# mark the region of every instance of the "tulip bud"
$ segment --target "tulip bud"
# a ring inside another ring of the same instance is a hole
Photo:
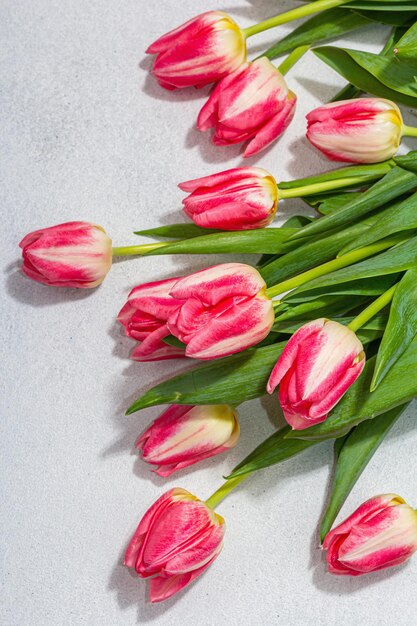
[[[165,34],[147,48],[146,52],[150,54],[158,54],[152,69],[160,85],[170,90],[192,86],[202,86],[217,81],[240,66],[246,59],[246,48],[245,39],[242,32],[236,23],[226,13],[218,11],[208,11],[191,19],[181,26]]]
[[[401,140],[403,124],[401,113],[397,105],[393,102],[380,98],[363,98],[329,103],[310,112],[307,116],[308,129],[307,138],[310,142],[331,160],[358,163],[374,163],[390,159],[397,151]]]
[[[19,245],[22,249],[23,263],[22,270],[25,275],[38,282],[45,284],[59,287],[92,288],[101,284],[111,267],[112,261],[112,243],[102,227],[86,222],[74,222],[65,223],[31,232],[23,238]]]
[[[288,89],[284,78],[265,56],[252,62],[246,63],[224,78],[217,84],[200,113],[198,119],[198,127],[202,132],[212,127],[216,130],[212,141],[216,145],[228,145],[250,140],[243,155],[248,158],[264,149],[284,131],[292,119],[295,111],[296,95]]]
[[[174,358],[184,356],[184,350],[166,344],[161,340],[170,334],[167,325],[167,321],[170,315],[178,309],[183,302],[172,297],[169,292],[179,279],[174,278],[148,283],[135,287],[129,294],[127,302],[120,311],[117,319],[125,327],[125,335],[141,342],[131,353],[131,359],[138,361],[150,361]]]
[[[225,356],[239,352],[260,342],[268,335],[274,322],[274,312],[272,302],[265,294],[266,284],[258,272],[251,266],[238,263],[226,263],[200,271],[178,280],[169,293],[176,299],[184,302],[169,318],[168,327],[172,334],[186,344],[186,356],[201,359],[210,359]]]
[[[150,581],[150,602],[158,602],[167,599],[188,585],[204,571],[217,557],[222,549],[225,526],[224,520],[203,502],[184,489],[175,488],[168,491],[155,502],[145,514],[133,536],[125,553],[124,564],[135,569],[140,578],[152,577]]]
[[[143,459],[148,463],[160,466],[154,471],[161,476],[168,476],[178,470],[225,451],[235,446],[239,438],[239,426],[236,413],[229,405],[212,405],[190,406],[172,405],[147,429],[137,442],[136,447],[142,450]]]
[[[385,494],[370,499],[363,504],[346,520],[328,533],[322,547],[327,550],[327,560],[329,572],[339,575],[346,575],[357,576],[397,565],[407,560],[417,549],[417,513],[400,497],[394,494]]]
[[[278,188],[274,178],[268,171],[255,167],[242,167],[232,169],[202,178],[182,183],[178,186],[184,191],[191,192],[189,196],[183,200],[184,211],[198,226],[206,228],[217,228],[225,230],[244,230],[265,227],[274,219],[278,202]]]
[[[352,330],[337,322],[322,318],[306,324],[296,331],[287,343],[270,376],[267,386],[268,393],[272,393],[279,383],[279,399],[286,421],[296,430],[301,430],[325,420],[329,412],[339,401],[347,390],[359,376],[365,364],[365,356],[362,344]]]

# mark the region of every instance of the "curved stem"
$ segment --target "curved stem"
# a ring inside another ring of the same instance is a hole
[[[164,243],[156,243],[152,244],[146,244],[134,246],[116,247],[112,247],[112,252],[113,256],[130,256],[141,255],[145,254],[154,250],[165,246],[170,244]]]
[[[402,127],[402,136],[412,136],[417,137],[417,128],[415,127],[404,125]]]
[[[344,178],[326,181],[298,187],[299,188],[280,189],[278,184],[279,192],[279,197],[283,199],[300,197],[320,193],[358,184],[365,184],[367,178],[363,176],[353,176]]]
[[[388,290],[379,297],[367,307],[356,317],[347,325],[351,330],[355,332],[358,330],[372,318],[377,314],[390,303],[393,298],[397,286],[396,284]]]
[[[206,505],[213,509],[240,483],[252,474],[248,473],[228,480],[205,501]]]
[[[394,237],[391,239],[387,239],[365,247],[352,251],[333,260],[311,269],[267,289],[266,292],[267,296],[272,297],[276,296],[293,289],[321,276],[353,264],[399,243],[400,239]]]
[[[270,18],[259,23],[242,30],[244,36],[247,38],[264,31],[285,23],[305,17],[346,3],[349,0],[316,0],[316,1]]]
[[[277,68],[280,73],[284,75],[287,73],[310,48],[310,45],[303,45],[305,46],[300,46],[294,49],[284,60]]]

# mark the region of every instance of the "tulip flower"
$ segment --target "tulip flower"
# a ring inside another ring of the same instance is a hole
[[[217,81],[229,73],[235,70],[246,60],[246,48],[245,39],[242,32],[236,23],[226,13],[218,11],[208,11],[191,19],[181,26],[165,34],[149,46],[146,52],[150,54],[158,54],[152,69],[160,85],[170,90],[192,86],[202,86]]]
[[[112,261],[112,253],[111,240],[100,226],[86,222],[79,222],[73,221],[38,230],[30,233],[23,238],[19,245],[22,249],[23,263],[22,270],[25,275],[38,282],[48,285],[60,287],[91,288],[98,286],[104,279],[111,267]]]
[[[359,163],[375,163],[389,159],[397,152],[402,136],[408,127],[403,126],[401,113],[396,103],[380,98],[363,98],[341,101],[327,104],[312,111],[307,115],[307,139],[317,148],[331,160]]]
[[[286,421],[296,430],[301,430],[325,420],[330,410],[336,405],[347,390],[359,376],[365,364],[365,356],[362,345],[354,332],[347,327],[337,322],[321,318],[306,324],[296,331],[286,345],[271,374],[267,386],[268,393],[272,393],[279,384],[279,399]]]
[[[274,178],[268,171],[255,167],[243,167],[232,169],[212,175],[182,183],[178,186],[184,191],[191,192],[189,196],[183,200],[184,211],[198,226],[208,228],[217,228],[225,230],[244,230],[265,227],[272,221],[276,212],[278,201],[278,188]]]
[[[210,359],[229,355],[241,351],[262,341],[269,333],[274,322],[274,314],[272,301],[265,293],[266,284],[260,275],[253,267],[238,263],[226,263],[203,270],[178,280],[169,293],[176,299],[184,302],[169,318],[168,327],[172,334],[186,344],[186,356],[202,359]]]
[[[117,319],[125,327],[125,335],[141,342],[131,353],[131,359],[138,361],[149,361],[160,360],[184,356],[184,350],[165,344],[162,340],[170,334],[167,325],[167,321],[170,315],[178,309],[183,302],[172,297],[169,292],[179,279],[174,278],[144,284],[136,287],[130,292],[126,303],[121,310]]]
[[[194,464],[202,460],[228,450],[236,445],[239,438],[239,425],[236,412],[229,405],[212,405],[190,406],[172,405],[152,424],[138,440],[136,447],[142,451],[143,459],[148,463],[160,466],[154,471],[161,476],[169,476],[174,472]]]
[[[150,578],[150,596],[151,602],[159,602],[167,599],[189,584],[202,573],[217,557],[222,549],[225,526],[224,520],[203,502],[184,489],[175,488],[168,491],[157,500],[144,515],[131,540],[125,554],[124,564],[135,569],[140,578]]]
[[[218,83],[198,116],[198,127],[202,132],[214,127],[213,144],[218,145],[228,145],[250,140],[244,152],[245,157],[252,156],[265,148],[284,131],[292,119],[295,111],[296,95],[288,89],[284,78],[265,56],[252,62],[245,63]]]
[[[393,494],[384,494],[370,499],[363,504],[349,517],[342,523],[328,533],[322,547],[327,550],[327,560],[329,572],[339,575],[346,575],[357,576],[401,564],[409,558],[417,549],[417,513],[400,496]]]

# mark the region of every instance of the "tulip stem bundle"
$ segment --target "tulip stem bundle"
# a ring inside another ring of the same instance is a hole
[[[352,331],[356,332],[365,325],[368,321],[374,317],[392,301],[397,285],[395,284],[367,307],[347,325]]]
[[[242,30],[244,37],[248,38],[254,35],[276,27],[277,26],[315,14],[347,3],[349,0],[318,0],[308,4],[267,19],[259,23]]]
[[[220,488],[215,491],[206,501],[207,506],[213,509],[237,486],[252,474],[248,473],[247,474],[235,477],[228,480],[222,484]]]
[[[347,253],[339,257],[321,265],[313,268],[271,287],[266,290],[266,294],[271,298],[280,295],[304,284],[314,279],[325,275],[329,273],[343,268],[374,255],[393,246],[402,241],[402,238],[397,236],[373,244]]]
[[[294,49],[278,67],[279,72],[284,75],[295,65],[310,48],[310,45],[303,45],[305,46],[300,46]]]

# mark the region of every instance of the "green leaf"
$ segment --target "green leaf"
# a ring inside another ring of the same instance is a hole
[[[338,37],[348,32],[369,24],[370,20],[368,17],[343,9],[334,8],[313,16],[267,50],[262,56],[272,59],[291,51],[300,46],[314,44],[320,41]]]
[[[299,230],[298,228],[265,228],[243,231],[224,231],[213,234],[207,234],[203,236],[196,236],[190,239],[169,243],[161,247],[144,254],[144,256],[149,256],[173,254],[207,254],[234,253],[238,254],[247,253],[258,254],[262,253],[273,254],[283,253],[286,249],[282,246],[291,236]]]
[[[322,215],[326,215],[335,212],[354,200],[358,200],[362,194],[362,192],[346,192],[327,198],[323,198],[323,201],[318,205],[318,210]]]
[[[397,43],[395,47],[395,51],[396,57],[400,60],[404,60],[411,65],[415,67],[417,63],[417,22],[415,22],[406,32]]]
[[[269,287],[307,270],[333,259],[339,250],[368,228],[366,224],[357,224],[346,229],[314,241],[308,242],[301,246],[303,240],[292,240],[287,244],[294,243],[300,244],[296,249],[288,252],[260,269],[260,273]],[[308,224],[303,230],[310,228]]]
[[[290,431],[290,427],[284,427],[269,437],[263,442],[239,464],[235,467],[227,478],[228,480],[236,477],[262,469],[281,462],[303,451],[318,442],[286,439],[285,436]]]
[[[415,337],[417,333],[417,269],[410,269],[405,274],[399,283],[395,291],[393,300],[391,305],[389,319],[381,343],[378,353],[374,374],[371,386],[371,390],[375,390]]]
[[[286,302],[283,302],[276,311],[276,315],[274,328],[280,331],[280,323],[286,321],[294,319],[309,319],[323,317],[334,317],[338,315],[344,314],[353,309],[364,304],[369,298],[359,297],[352,298],[347,299],[345,295],[339,295],[327,294],[325,295],[319,295],[314,299],[297,304],[290,305]]]
[[[155,386],[145,393],[129,407],[126,414],[130,414],[144,408],[161,404],[173,403],[180,404],[213,404],[226,403],[236,406],[247,400],[255,398],[265,394],[266,386],[271,371],[285,346],[285,342],[266,347],[249,349],[229,357],[219,359],[200,365]]]
[[[402,167],[396,166],[358,198],[354,198],[351,202],[335,212],[324,216],[308,225],[293,236],[293,239],[323,233],[335,228],[351,223],[404,194],[417,189],[417,175],[413,172],[400,168]]]
[[[393,11],[370,11],[355,9],[355,12],[371,20],[381,23],[395,26],[399,26],[405,24],[410,23],[416,19],[416,12],[412,10],[407,10],[399,12]]]
[[[331,497],[322,521],[320,531],[321,543],[324,540],[345,501],[361,474],[383,440],[402,413],[407,405],[401,405],[381,415],[377,419],[364,421],[351,431],[342,441],[336,440],[338,450],[335,474],[333,480]]]
[[[390,171],[395,164],[393,160],[389,160],[381,163],[349,166],[333,170],[317,175],[290,181],[282,181],[278,183],[278,189],[293,189],[318,184],[325,182],[361,177],[363,178],[363,183],[379,179]]]
[[[223,231],[220,230],[203,228],[191,223],[180,223],[178,224],[174,224],[148,229],[133,232],[137,235],[156,238],[177,238],[186,239],[203,235],[211,234]]]
[[[381,312],[363,325],[357,334],[364,330],[367,331],[372,331],[374,336],[382,336],[384,330],[388,319],[388,315],[382,312]],[[282,334],[293,334],[301,325],[305,323],[305,320],[299,320],[292,322],[280,322],[279,331]],[[347,325],[354,317],[338,317],[337,320],[340,324]]]
[[[362,373],[341,400],[331,412],[326,421],[301,431],[292,431],[286,436],[290,438],[299,438],[311,440],[321,440],[343,436],[354,426],[366,420],[374,418],[413,399],[417,392],[417,378],[416,374],[417,352],[417,341],[415,338],[409,346],[386,375],[384,383],[371,393],[370,388],[376,357],[368,360]]]
[[[414,237],[389,249],[363,261],[335,271],[314,279],[295,289],[293,293],[297,295],[305,291],[315,290],[334,285],[338,285],[355,280],[370,278],[402,272],[417,266],[417,237]]]
[[[357,64],[370,73],[384,85],[398,93],[404,94],[413,98],[417,97],[417,86],[414,79],[415,75],[415,69],[404,62],[400,63],[395,57],[388,57],[377,55],[372,53],[354,50],[345,50]]]
[[[415,193],[404,200],[393,205],[388,209],[384,211],[383,217],[368,227],[368,229],[351,242],[340,251],[339,255],[343,255],[352,250],[364,247],[399,232],[410,231],[417,228],[417,193]]]
[[[351,50],[328,46],[324,46],[313,49],[313,51],[320,59],[331,67],[348,81],[360,90],[374,95],[380,97],[392,100],[414,108],[417,108],[417,97],[406,94],[391,88],[382,82],[355,60],[351,54]],[[405,68],[401,75],[410,74],[409,70]]]
[[[367,280],[369,279],[348,281],[341,284],[331,285],[324,287],[318,292],[315,290],[307,291],[300,293],[296,290],[290,292],[283,298],[283,302],[291,304],[314,300],[319,297],[323,297],[327,295],[364,296],[379,296],[390,288],[398,280],[399,274],[390,274],[374,277],[372,281]]]
[[[343,6],[346,8],[367,10],[368,11],[391,11],[395,12],[402,11],[415,11],[417,8],[417,3],[414,1],[400,0],[358,0],[345,5]]]

